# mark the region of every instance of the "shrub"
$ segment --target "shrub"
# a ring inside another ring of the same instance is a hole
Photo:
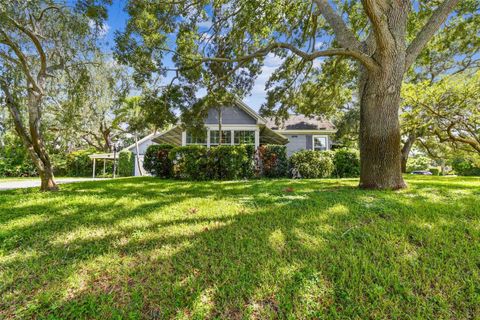
[[[222,180],[230,180],[242,178],[250,178],[253,174],[253,160],[254,148],[244,145],[230,146],[232,145],[221,145],[208,149],[203,146],[197,146],[193,145],[191,146],[178,147],[171,150],[169,157],[174,162],[174,172],[176,177],[181,179],[200,180],[209,180],[213,179]]]
[[[279,177],[286,177],[288,173],[288,164],[286,146],[282,145],[263,145],[258,148],[258,153],[260,161],[261,173],[266,177],[274,178]]]
[[[320,151],[307,150],[303,150],[294,153],[290,158],[290,163],[291,173],[293,177],[306,178],[322,178],[331,176],[334,169],[333,161],[328,153]]]
[[[119,154],[118,171],[120,176],[130,176],[134,175],[135,165],[135,157],[133,153],[129,151],[121,151]]]
[[[220,145],[209,149],[207,154],[208,158],[208,179],[231,180],[242,178],[250,178],[253,172],[253,156],[250,156],[250,150],[247,151],[247,146],[243,145],[232,146],[230,145]]]
[[[456,174],[464,176],[480,176],[480,168],[473,160],[461,157],[457,157],[452,160],[452,167],[454,170]]]
[[[169,152],[175,147],[168,144],[161,144],[159,145],[151,145],[148,147],[144,157],[144,162],[143,166],[146,171],[155,176],[163,178],[171,178],[173,174],[173,163],[169,156]]]
[[[440,173],[440,172],[439,168],[435,167],[431,167],[427,170],[429,171],[433,174],[431,175],[439,175]]]
[[[416,157],[410,157],[407,162],[407,172],[410,172],[420,170],[427,170],[430,166],[432,161],[427,157],[423,156],[418,156]]]
[[[3,136],[4,142],[3,146],[0,146],[0,176],[10,177],[37,176],[36,168],[30,158],[27,150],[18,136],[10,132],[8,132]]]
[[[359,156],[358,152],[354,150],[344,149],[339,149],[334,152],[333,158],[334,170],[333,175],[339,178],[354,177],[358,177],[360,173],[360,163]]]
[[[93,161],[88,156],[95,153],[97,151],[94,149],[86,149],[84,150],[79,150],[71,152],[67,155],[66,164],[66,172],[68,176],[80,177],[83,176],[91,176],[92,172]],[[97,171],[100,169],[97,165]]]
[[[209,178],[207,155],[208,150],[205,146],[195,145],[191,145],[189,146],[184,146],[173,148],[169,153],[169,158],[173,163],[173,173],[176,178],[192,180],[208,180]]]

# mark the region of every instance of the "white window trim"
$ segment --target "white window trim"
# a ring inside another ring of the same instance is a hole
[[[234,131],[254,131],[255,135],[255,140],[254,144],[257,148],[260,144],[260,131],[257,125],[222,125],[222,131],[231,131],[231,140],[230,145],[235,145],[234,140]],[[205,126],[207,130],[207,142],[206,144],[208,148],[211,147],[210,136],[211,135],[210,130],[218,130],[218,125],[206,124]],[[186,139],[187,134],[186,131],[182,131],[182,146],[187,146]],[[190,145],[196,145],[194,144],[187,144]],[[195,144],[198,145],[204,145],[202,144]],[[213,144],[216,145],[218,144]]]
[[[325,151],[330,150],[329,141],[329,136],[327,135],[313,135],[312,138],[312,150],[315,150],[315,138],[325,138],[326,143],[326,147]]]

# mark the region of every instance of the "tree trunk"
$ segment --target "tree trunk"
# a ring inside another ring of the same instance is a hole
[[[362,74],[361,85],[363,86],[360,104],[360,150],[361,164],[360,187],[368,189],[398,189],[406,187],[401,172],[400,130],[398,114],[400,99],[399,91],[402,77],[396,79],[393,75],[380,74],[369,75]],[[396,81],[392,85],[392,80]]]
[[[29,128],[28,132],[23,123],[18,102],[14,98],[9,89],[7,84],[1,82],[1,86],[6,98],[6,104],[12,117],[17,134],[19,135],[28,151],[29,155],[39,174],[41,179],[40,191],[57,191],[58,187],[54,180],[53,169],[50,159],[44,145],[43,137],[40,130],[40,122],[41,114],[40,110],[41,96],[37,95],[33,92],[29,92],[28,107]]]
[[[399,119],[400,96],[403,79],[406,67],[406,47],[405,40],[407,19],[410,5],[403,1],[401,5],[394,5],[382,7],[377,7],[375,3],[365,4],[373,10],[381,9],[385,15],[379,16],[372,22],[375,33],[371,39],[376,46],[368,47],[369,53],[379,67],[367,69],[364,65],[360,67],[359,87],[360,109],[360,133],[359,138],[361,166],[359,187],[369,189],[390,189],[394,190],[406,187],[401,170],[401,139]]]
[[[407,139],[407,140],[401,150],[401,167],[402,173],[406,173],[407,163],[411,149],[417,138],[415,133],[410,133]]]
[[[138,136],[136,132],[135,135],[135,141],[136,153],[135,155],[137,166],[141,177],[142,176],[144,175],[143,170],[143,166],[141,166],[139,155],[140,155],[139,150],[138,140]]]
[[[47,168],[42,172],[40,172],[41,184],[40,190],[43,191],[58,191],[58,185],[55,183],[54,178],[53,172],[51,167]]]

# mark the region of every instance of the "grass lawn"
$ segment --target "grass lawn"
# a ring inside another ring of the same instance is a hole
[[[480,317],[480,178],[408,177],[409,189],[395,192],[360,191],[355,180],[268,180],[244,182],[190,182],[164,181],[153,178],[133,178],[62,185],[59,193],[42,194],[32,189],[0,192],[0,318],[124,318],[193,319],[216,318],[283,318],[298,319],[321,318],[441,318],[462,319]]]

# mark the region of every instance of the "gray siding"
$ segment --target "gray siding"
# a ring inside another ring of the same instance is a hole
[[[256,119],[255,119],[243,110],[236,106],[231,107],[222,107],[222,124],[257,124]],[[217,110],[212,108],[208,111],[208,115],[205,124],[218,124],[218,114]]]
[[[302,150],[313,150],[313,135],[311,134],[298,134],[296,135],[282,134],[289,139],[289,141],[287,145],[287,152],[288,156],[290,156],[295,152]],[[331,149],[332,141],[332,137],[328,135],[328,143],[329,149]],[[318,134],[321,135],[323,134]]]
[[[290,156],[295,152],[306,149],[307,148],[308,142],[307,135],[283,135],[289,139],[289,141],[287,145],[287,155]],[[311,146],[311,142],[310,140],[310,144]]]

